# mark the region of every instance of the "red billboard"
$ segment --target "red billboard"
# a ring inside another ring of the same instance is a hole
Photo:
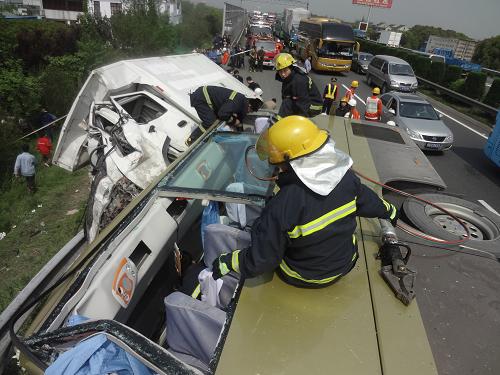
[[[392,0],[353,0],[353,4],[359,5],[363,5],[376,7],[385,8],[391,8],[392,6]]]

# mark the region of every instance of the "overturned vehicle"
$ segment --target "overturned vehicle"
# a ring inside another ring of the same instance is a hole
[[[195,110],[190,105],[189,94],[199,87],[205,85],[218,85],[240,92],[249,98],[257,98],[256,94],[201,54],[182,55],[123,61],[94,70],[85,83],[74,103],[63,126],[53,160],[55,164],[71,172],[89,163],[92,167],[92,184],[87,207],[85,226],[87,239],[91,241],[126,205],[166,169],[168,165],[187,149],[186,139],[201,125]]]
[[[68,249],[76,258],[61,258],[58,264],[61,271],[44,287],[28,295],[10,323],[10,333],[22,367],[30,374],[114,373],[157,374],[325,374],[337,372],[345,374],[437,374],[434,350],[426,332],[418,300],[412,300],[414,289],[402,280],[414,276],[375,258],[381,248],[381,226],[376,219],[358,218],[355,236],[360,257],[352,271],[335,284],[323,289],[303,289],[286,284],[273,272],[245,280],[230,272],[215,287],[205,284],[204,273],[214,260],[210,249],[221,250],[216,238],[238,231],[242,237],[233,237],[232,250],[248,244],[248,231],[277,187],[273,181],[256,177],[271,175],[273,168],[258,157],[253,148],[259,138],[254,129],[258,113],[245,118],[245,132],[224,132],[224,123],[215,124],[173,161],[120,212],[91,242]],[[312,120],[320,127],[328,131],[338,148],[351,156],[358,173],[386,184],[400,184],[411,188],[444,189],[445,184],[425,156],[404,131],[382,124],[367,124],[333,116],[318,116]],[[470,245],[498,255],[500,233],[490,241],[477,242]],[[409,298],[402,303],[393,297],[398,287]],[[82,163],[81,153],[75,152],[67,163]],[[30,318],[22,329],[16,322],[29,314]],[[474,209],[477,214],[491,218],[487,212]],[[367,184],[382,196],[381,187]],[[447,232],[448,238],[456,239],[456,235]]]

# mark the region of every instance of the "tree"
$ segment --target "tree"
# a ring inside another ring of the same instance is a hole
[[[445,30],[439,27],[416,25],[409,30],[403,33],[401,41],[401,45],[407,48],[417,50],[421,48],[428,39],[430,35],[433,35],[450,38],[456,38],[468,40],[471,39],[464,34],[453,30]]]
[[[500,70],[500,35],[483,40],[477,46],[474,54],[472,58],[472,62],[480,64],[485,67],[496,70]]]
[[[194,4],[187,1],[182,1],[183,17],[183,22],[177,26],[177,32],[180,44],[185,47],[192,48],[203,48],[211,46],[213,37],[217,34],[221,32],[222,26],[222,10],[208,6],[202,3],[200,4]]]

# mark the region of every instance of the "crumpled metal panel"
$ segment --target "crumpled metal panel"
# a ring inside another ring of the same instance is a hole
[[[351,123],[352,131],[354,137],[364,137],[368,142],[377,171],[382,183],[386,184],[392,182],[401,181],[425,184],[444,189],[446,185],[425,155],[418,147],[404,132],[400,132],[398,128],[394,128],[384,124],[368,123]]]
[[[99,102],[107,100],[110,95],[115,95],[123,90],[131,92],[140,90],[140,85],[149,85],[158,89],[159,93],[165,97],[170,104],[176,107],[194,121],[199,121],[195,109],[190,106],[189,94],[201,85],[217,85],[235,90],[250,98],[258,98],[255,93],[205,56],[201,54],[187,54],[183,55],[168,56],[122,61],[97,69],[92,72],[76,98],[64,123],[54,155],[53,162],[63,168],[72,171],[76,169],[86,162],[88,157],[84,148],[87,137],[87,121],[92,101]]]

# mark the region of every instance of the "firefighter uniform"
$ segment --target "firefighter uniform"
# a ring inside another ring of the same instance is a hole
[[[213,263],[214,278],[218,278],[232,270],[240,273],[243,278],[249,278],[275,269],[286,282],[299,287],[320,288],[334,283],[353,268],[358,257],[358,252],[355,234],[357,216],[388,219],[394,223],[397,219],[397,209],[361,183],[358,177],[351,171],[352,161],[348,155],[336,150],[326,131],[318,129],[310,120],[297,116],[292,116],[279,121],[258,138],[267,138],[262,147],[257,144],[257,152],[263,153],[262,149],[268,149],[268,159],[271,164],[288,163],[289,167],[280,173],[277,182],[281,190],[268,203],[252,227],[251,246],[221,255]],[[314,174],[312,179],[308,179],[307,171],[312,166],[324,169],[325,173],[334,173],[324,177],[322,182],[318,180],[318,175]],[[327,190],[316,188],[318,184],[329,185]],[[337,180],[330,186],[333,175]],[[309,158],[310,162],[307,166],[303,162]],[[293,165],[295,159],[300,162]]]
[[[196,129],[188,140],[188,144],[198,138],[201,134],[218,120],[227,122],[230,124],[237,119],[241,122],[246,116],[248,108],[248,99],[242,94],[226,88],[217,86],[203,86],[196,89],[190,96],[190,103],[195,109],[202,122],[202,128]]]
[[[277,80],[282,81],[282,103],[278,114],[282,117],[293,115],[298,115],[306,117],[313,117],[321,113],[323,106],[322,98],[318,89],[310,77],[303,71],[300,68],[293,66],[291,74],[287,78],[283,80],[277,74]]]
[[[330,115],[330,111],[334,101],[336,100],[337,94],[338,88],[337,90],[337,85],[333,83],[329,83],[325,88],[323,95],[324,99],[322,112]]]

